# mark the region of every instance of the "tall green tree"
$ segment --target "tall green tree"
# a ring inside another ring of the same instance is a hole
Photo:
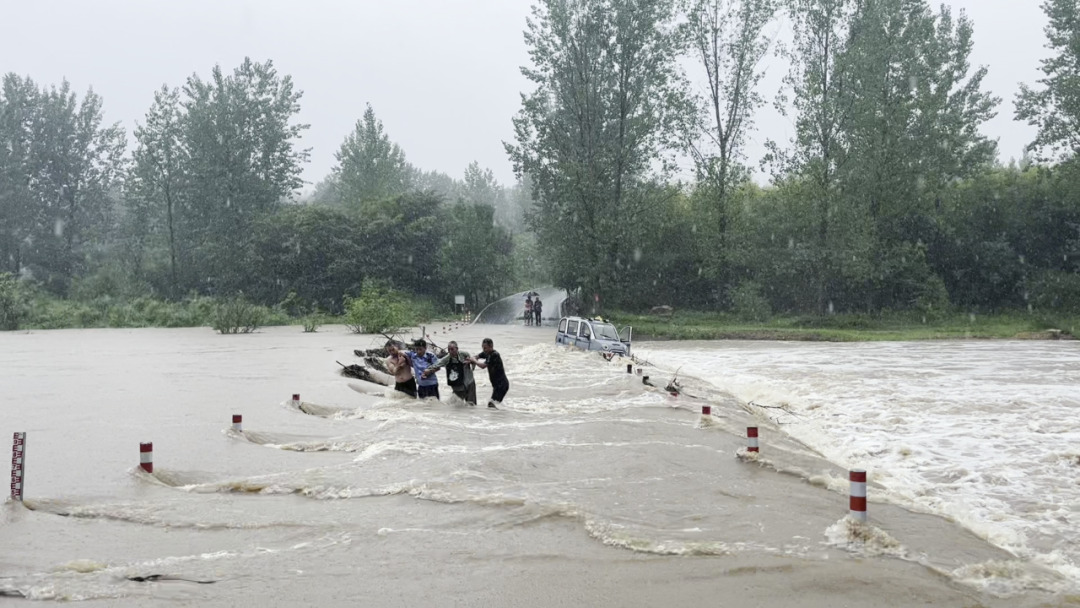
[[[523,225],[523,218],[520,209],[510,197],[506,189],[498,182],[490,168],[486,169],[481,168],[478,162],[474,161],[466,168],[460,193],[461,198],[468,203],[491,206],[495,211],[495,220],[499,225],[512,230]]]
[[[496,208],[502,195],[501,189],[491,169],[482,169],[477,161],[473,161],[465,170],[463,184],[462,198],[475,204],[485,205]]]
[[[919,249],[933,237],[935,204],[946,185],[989,168],[996,155],[996,143],[982,135],[979,128],[994,115],[999,100],[981,88],[987,69],[970,70],[973,26],[963,13],[955,20],[947,7],[935,15],[925,0],[864,0],[855,17],[844,58],[847,68],[846,94],[850,101],[850,118],[841,133],[847,162],[836,174],[844,190],[834,196],[843,207],[841,217],[863,224],[866,261],[861,266],[867,306],[873,310],[880,305],[896,308],[908,307],[941,281],[929,278],[930,270]],[[844,254],[837,265],[842,279],[852,279],[850,256]]]
[[[178,273],[178,223],[188,179],[189,160],[184,139],[184,114],[180,103],[179,90],[164,85],[155,95],[153,104],[145,117],[145,123],[136,128],[135,136],[138,143],[133,155],[134,162],[129,183],[129,205],[135,235],[150,235],[162,227],[167,243],[171,295],[175,296],[180,285]]]
[[[634,243],[647,231],[649,213],[655,210],[654,190],[646,186],[674,147],[677,103],[682,89],[677,60],[676,10],[672,0],[543,0],[535,5],[525,34],[532,65],[521,70],[536,88],[522,97],[522,108],[514,120],[515,143],[505,146],[519,176],[531,176],[537,208],[532,217],[541,247],[555,261],[556,281],[561,287],[581,288],[605,304],[607,295],[617,295],[625,279],[620,269],[633,262]]]
[[[373,278],[381,280],[404,292],[426,296],[435,296],[441,293],[441,284],[439,258],[445,231],[445,220],[442,198],[431,192],[411,192],[389,199],[369,203],[360,218],[365,222],[363,254]]]
[[[464,187],[461,181],[455,179],[445,173],[437,171],[423,171],[417,170],[412,185],[416,191],[427,192],[433,193],[448,201],[456,201],[462,197],[462,192]]]
[[[126,138],[119,124],[103,125],[102,99],[91,90],[80,101],[65,80],[60,86],[41,90],[38,94],[38,113],[30,149],[31,205],[33,216],[26,253],[26,266],[56,293],[66,294],[73,279],[84,271],[87,256],[106,239],[116,196],[122,184]]]
[[[297,142],[308,125],[294,123],[302,93],[294,88],[291,77],[279,75],[270,60],[261,64],[247,59],[229,75],[215,66],[208,81],[192,74],[183,87],[183,136],[187,159],[185,224],[198,248],[192,250],[190,266],[203,272],[188,277],[189,286],[224,292],[237,290],[244,281],[244,254],[248,254],[253,223],[266,214],[276,211],[301,185],[302,164],[308,160],[309,150],[297,148]]]
[[[337,185],[337,193],[343,204],[356,208],[365,203],[381,200],[403,194],[412,189],[416,172],[406,160],[404,152],[396,143],[391,142],[384,130],[382,121],[377,118],[369,103],[362,119],[358,121],[353,132],[348,135],[335,156],[338,162],[332,175]]]
[[[700,178],[706,180],[716,203],[715,218],[719,234],[726,232],[727,216],[724,203],[730,190],[747,178],[747,169],[744,165],[746,136],[753,129],[754,115],[766,101],[757,88],[765,74],[761,62],[768,52],[772,42],[766,28],[775,15],[778,6],[774,0],[692,0],[688,7],[685,28],[691,54],[705,74],[706,94],[696,98],[697,111],[687,137],[687,146],[695,162]]]
[[[513,185],[507,189],[505,199],[507,221],[504,225],[514,233],[532,232],[529,219],[534,213],[534,200],[533,195],[535,191],[531,178],[526,174]]]
[[[709,238],[707,275],[723,288],[729,287],[733,276],[731,242],[728,234],[734,212],[729,201],[734,190],[749,179],[750,170],[745,164],[745,146],[747,135],[754,129],[754,117],[765,101],[757,88],[766,73],[761,63],[773,43],[767,28],[778,8],[776,0],[690,0],[684,25],[690,54],[705,77],[706,90],[704,95],[694,95],[695,108],[686,135],[686,147],[695,163],[698,180],[694,209],[704,236]]]
[[[1042,88],[1036,89],[1022,83],[1016,101],[1016,118],[1038,128],[1037,138],[1028,146],[1042,160],[1075,156],[1080,150],[1080,5],[1074,0],[1045,0],[1041,7],[1050,21],[1044,30],[1048,41],[1046,47],[1052,54],[1041,62],[1042,78],[1038,81]]]
[[[343,297],[359,295],[364,277],[373,272],[364,256],[365,236],[362,221],[343,210],[321,206],[287,205],[277,212],[262,218],[256,223],[254,233],[254,252],[251,287],[254,296],[264,303],[277,304],[294,294],[293,303],[301,310],[317,309],[327,312],[342,313]]]
[[[793,42],[789,53],[792,69],[785,79],[796,115],[796,133],[791,150],[784,155],[774,145],[772,158],[779,162],[780,171],[786,180],[795,173],[810,184],[805,212],[813,218],[816,225],[810,270],[815,278],[817,307],[822,312],[827,311],[835,256],[831,256],[833,226],[831,220],[838,190],[836,173],[844,167],[848,158],[843,148],[843,134],[851,118],[853,102],[845,85],[849,79],[849,66],[843,61],[853,32],[852,25],[858,6],[857,0],[787,0],[788,14],[793,32]],[[788,100],[782,96],[779,105]]]
[[[0,140],[8,144],[0,146],[0,272],[8,271],[17,277],[21,272],[25,261],[27,242],[31,236],[38,206],[34,198],[33,186],[35,170],[32,154],[35,133],[40,125],[40,93],[36,84],[29,78],[23,78],[11,73],[4,75],[0,95]]]
[[[513,245],[509,233],[495,223],[495,209],[489,205],[477,203],[456,205],[449,211],[444,241],[440,253],[440,264],[446,289],[453,293],[466,295],[468,302],[482,305],[502,295],[513,284]]]

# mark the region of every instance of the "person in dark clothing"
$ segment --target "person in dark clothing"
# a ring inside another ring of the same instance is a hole
[[[477,401],[476,390],[469,353],[459,350],[456,341],[450,341],[447,347],[448,354],[425,369],[422,373],[422,378],[427,378],[444,366],[447,370],[447,381],[454,395],[470,405],[475,406]]]
[[[493,393],[488,403],[489,408],[496,409],[505,397],[510,387],[501,355],[493,347],[493,341],[487,338],[482,341],[482,353],[471,360],[480,368],[488,370],[493,389]]]
[[[542,326],[542,303],[540,297],[537,295],[533,302],[533,311],[535,318],[534,324],[537,326]]]

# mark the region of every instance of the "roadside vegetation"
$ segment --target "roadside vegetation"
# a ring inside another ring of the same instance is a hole
[[[242,296],[219,298],[194,294],[172,301],[147,296],[127,297],[99,296],[84,300],[62,299],[26,281],[16,281],[9,275],[0,275],[0,331],[95,328],[186,327],[210,327],[223,334],[249,333],[261,327],[296,325],[308,334],[326,325],[346,325],[350,330],[365,333],[380,333],[385,330],[451,319],[457,316],[425,300],[393,290],[373,288],[360,298],[349,299],[344,306],[346,314],[336,315],[305,307],[299,307],[289,298],[273,306],[256,304]]]
[[[733,314],[713,313],[676,312],[669,317],[617,313],[610,316],[616,326],[633,325],[635,340],[768,340],[849,342],[854,341],[892,341],[950,339],[1071,339],[1080,325],[1080,317],[1043,316],[1018,312],[987,315],[969,314],[948,314],[929,317],[911,313],[894,313],[874,315],[844,314],[829,316],[785,316],[753,321]]]
[[[1015,98],[1005,101],[988,88],[991,66],[975,66],[976,23],[928,0],[626,0],[537,0],[535,18],[526,22],[527,84],[505,149],[515,173],[514,184],[500,184],[492,170],[463,158],[456,176],[415,167],[370,105],[342,137],[335,167],[308,192],[301,177],[310,157],[299,115],[304,92],[271,61],[245,60],[230,70],[217,65],[160,88],[132,134],[105,120],[105,101],[90,89],[80,96],[66,81],[52,86],[9,72],[0,85],[0,274],[0,328],[215,326],[228,332],[296,322],[309,331],[337,319],[362,332],[450,317],[456,295],[474,312],[504,295],[543,285],[565,288],[586,315],[674,306],[673,320],[641,319],[639,332],[669,338],[912,339],[934,337],[1013,337],[1057,329],[1069,334],[1080,313],[1080,136],[1080,45],[1075,0],[1051,0],[1016,8],[1048,17],[1046,57]],[[1003,113],[1035,129],[1034,138],[1018,158],[1002,156],[989,121]],[[765,152],[752,159],[755,120],[772,101],[793,125],[791,139],[766,142]],[[774,99],[759,85],[778,51],[790,69]]]

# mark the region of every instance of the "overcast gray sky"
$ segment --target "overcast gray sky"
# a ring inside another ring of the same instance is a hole
[[[492,169],[502,182],[512,182],[513,176],[501,142],[512,138],[511,119],[519,106],[519,92],[529,85],[518,70],[528,59],[522,33],[532,0],[314,0],[303,2],[276,0],[189,0],[182,2],[149,2],[145,0],[13,0],[0,9],[4,35],[0,36],[0,71],[29,75],[41,84],[59,83],[65,76],[80,93],[92,86],[104,99],[107,121],[120,121],[129,132],[144,115],[161,83],[178,86],[194,71],[205,77],[215,63],[231,71],[247,55],[260,62],[272,58],[281,73],[291,74],[304,93],[301,119],[311,125],[302,144],[313,149],[304,179],[314,183],[326,175],[334,164],[333,154],[370,101],[393,140],[401,144],[413,165],[459,177],[473,159]],[[1020,82],[1035,82],[1043,48],[1045,19],[1036,0],[949,0],[955,10],[965,9],[975,22],[976,38],[973,63],[990,67],[986,87],[1004,99],[998,118],[987,125],[986,134],[1000,140],[1001,158],[1019,157],[1034,132],[1027,126],[1013,121],[1012,100]],[[789,121],[766,109],[760,116],[749,154],[755,166],[767,138],[786,140],[792,131]],[[773,59],[763,93],[772,96],[786,67]]]

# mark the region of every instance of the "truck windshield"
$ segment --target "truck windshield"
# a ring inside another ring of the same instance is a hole
[[[615,327],[609,324],[599,323],[593,323],[594,337],[595,337],[617,341],[620,341],[619,334]]]

